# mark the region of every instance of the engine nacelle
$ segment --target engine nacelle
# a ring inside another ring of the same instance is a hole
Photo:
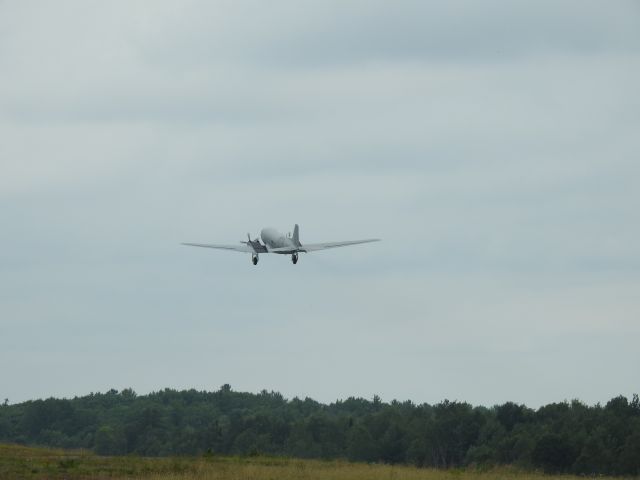
[[[253,265],[257,265],[259,259],[258,254],[253,254],[252,257],[252,261]]]
[[[293,264],[297,264],[298,260],[298,253],[293,253],[291,257],[291,259]]]

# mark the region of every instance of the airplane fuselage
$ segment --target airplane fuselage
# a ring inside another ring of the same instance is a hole
[[[292,238],[286,236],[273,228],[268,227],[261,230],[261,236],[262,242],[266,245],[268,249],[291,247],[292,249],[297,248]]]

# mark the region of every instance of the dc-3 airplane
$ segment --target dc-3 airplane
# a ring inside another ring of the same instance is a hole
[[[250,234],[247,234],[248,242],[240,241],[241,245],[200,244],[196,243],[182,243],[182,245],[235,251],[252,254],[252,265],[257,265],[260,253],[271,253],[291,255],[291,260],[294,265],[298,262],[298,254],[328,249],[352,245],[379,241],[379,239],[369,239],[349,241],[333,242],[310,244],[302,244],[299,239],[299,227],[297,223],[294,227],[293,235],[289,234],[285,236],[273,228],[266,228],[262,229],[260,235],[263,243],[260,243],[258,237],[251,241]]]

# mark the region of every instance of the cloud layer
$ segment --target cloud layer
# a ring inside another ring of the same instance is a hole
[[[0,245],[0,308],[0,360],[4,366],[1,394],[13,401],[130,386],[141,392],[164,387],[215,388],[226,382],[245,390],[273,389],[327,401],[356,394],[434,402],[446,397],[487,404],[515,400],[534,405],[576,396],[591,403],[636,390],[640,263],[640,228],[636,222],[640,107],[640,35],[637,31],[640,9],[634,1],[605,5],[599,2],[447,2],[234,2],[5,2],[0,5]],[[380,236],[383,243],[304,256],[295,269],[286,258],[263,258],[257,269],[244,256],[179,247],[181,241],[235,242],[269,224],[286,232],[300,222],[303,242]]]

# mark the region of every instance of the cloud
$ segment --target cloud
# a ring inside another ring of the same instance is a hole
[[[629,389],[637,356],[630,340],[636,337],[640,229],[633,220],[638,203],[637,166],[640,59],[636,4],[456,2],[441,4],[409,1],[391,4],[384,2],[261,2],[45,3],[3,3],[0,7],[0,200],[2,254],[0,361],[22,366],[6,376],[9,400],[133,386],[138,392],[166,386],[214,388],[225,382],[248,390],[270,389],[327,400],[350,395],[374,395],[434,401],[447,397],[489,404],[509,399],[535,404],[578,396],[589,402],[602,400]],[[264,257],[256,269],[241,255],[187,249],[178,242],[235,242],[269,224],[285,231],[300,222],[303,242],[380,236],[382,243],[303,257],[295,269],[286,258]],[[44,362],[64,371],[74,365],[75,378],[42,377]],[[585,379],[584,368],[599,374]]]
[[[546,2],[511,4],[503,2],[487,2],[457,1],[444,4],[433,2],[406,1],[399,5],[381,1],[323,2],[293,2],[287,1],[267,6],[259,2],[223,2],[212,5],[200,2],[190,2],[166,19],[171,29],[156,25],[156,41],[148,50],[152,58],[168,56],[184,65],[207,63],[212,58],[232,63],[243,62],[290,67],[322,68],[328,65],[410,60],[448,62],[502,61],[552,51],[556,52],[579,53],[615,50],[637,51],[640,44],[634,30],[640,11],[631,1],[603,9],[597,2]]]

